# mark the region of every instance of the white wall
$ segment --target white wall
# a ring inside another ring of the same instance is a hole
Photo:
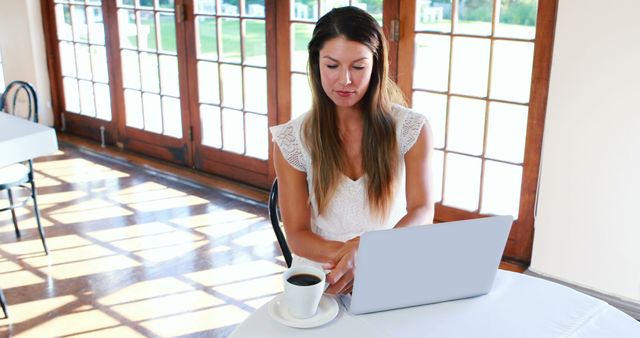
[[[560,0],[559,4],[550,88],[544,135],[541,177],[531,271],[546,275],[607,294],[640,303],[640,190],[640,0],[603,1],[599,0]]]
[[[34,85],[39,97],[39,115],[41,124],[53,125],[53,115],[51,105],[50,85],[46,60],[46,54],[42,24],[40,4],[40,0],[0,0],[0,53],[2,53],[2,63],[6,84],[14,80],[24,80]]]

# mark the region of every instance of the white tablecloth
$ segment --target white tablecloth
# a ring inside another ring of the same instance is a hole
[[[0,111],[0,167],[16,163],[41,156],[52,154],[58,150],[57,140],[54,129],[17,117],[8,114]]]
[[[349,315],[342,306],[336,319],[322,327],[310,329],[296,329],[287,327],[271,319],[267,311],[267,305],[261,307],[238,327],[231,338],[256,337],[404,337],[493,337],[640,337],[640,322],[600,300],[556,283],[521,274],[499,270],[492,291],[487,295],[474,298],[357,316]]]

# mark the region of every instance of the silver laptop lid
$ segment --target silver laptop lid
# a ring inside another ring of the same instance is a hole
[[[426,304],[476,296],[489,293],[497,271],[513,220],[512,216],[496,216],[477,219],[378,231],[364,233],[361,237],[357,258],[354,286],[348,310],[353,314],[360,314]]]

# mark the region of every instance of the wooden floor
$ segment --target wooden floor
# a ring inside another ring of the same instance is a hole
[[[9,304],[9,319],[0,319],[0,337],[227,337],[240,322],[282,290],[280,275],[285,266],[275,243],[264,202],[266,192],[250,192],[248,198],[230,194],[227,183],[220,183],[219,189],[202,185],[203,180],[185,179],[141,166],[130,156],[105,156],[62,143],[60,153],[36,161],[38,197],[51,255],[46,256],[38,236],[30,206],[19,211],[22,239],[16,239],[8,212],[0,213],[0,283]],[[520,267],[503,262],[502,268],[521,271]],[[7,202],[0,198],[0,206]]]

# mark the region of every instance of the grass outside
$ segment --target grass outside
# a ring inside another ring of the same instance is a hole
[[[266,53],[265,20],[244,20],[245,28],[245,58],[258,57],[265,57]],[[226,59],[239,59],[241,56],[240,33],[240,19],[235,19],[221,18],[222,44],[223,57]],[[199,34],[198,38],[199,46],[199,53],[211,56],[216,57],[218,52],[217,43],[217,30],[215,18],[199,17],[197,22]],[[174,53],[177,51],[176,42],[175,24],[173,16],[160,16],[160,39],[159,39],[161,50]],[[156,37],[154,24],[151,20],[150,22],[143,22],[143,26],[148,27],[148,33],[146,37],[146,46],[151,49],[156,49]],[[131,45],[136,46],[136,36],[129,36],[128,39]]]

